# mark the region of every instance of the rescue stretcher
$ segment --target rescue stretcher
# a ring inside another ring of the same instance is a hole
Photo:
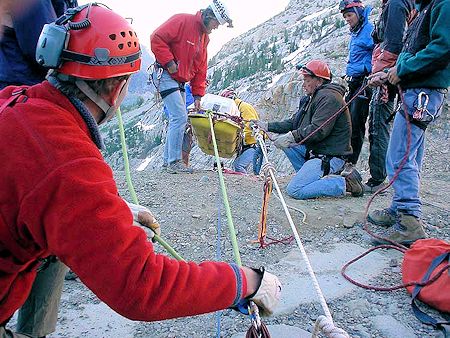
[[[214,155],[214,150],[208,114],[212,114],[215,135],[218,148],[219,156],[225,158],[230,158],[237,154],[242,144],[243,136],[243,129],[242,120],[237,106],[234,100],[217,95],[207,94],[202,99],[201,106],[203,110],[189,113],[188,116],[197,140],[198,145],[205,154]]]

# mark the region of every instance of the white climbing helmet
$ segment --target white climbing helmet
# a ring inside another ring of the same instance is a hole
[[[233,27],[231,18],[230,17],[228,9],[225,6],[221,1],[217,0],[213,0],[213,1],[209,7],[213,12],[220,25],[222,25],[228,23],[228,27],[232,28]]]

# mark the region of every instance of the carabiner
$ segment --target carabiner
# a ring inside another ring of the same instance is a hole
[[[429,101],[429,96],[423,91],[421,91],[418,95],[418,104],[417,109],[423,111],[427,110],[427,106]],[[425,100],[426,101],[422,102],[422,98],[425,94]]]

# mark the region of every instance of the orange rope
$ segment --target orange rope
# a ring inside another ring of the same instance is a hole
[[[272,244],[278,243],[287,245],[291,243],[294,238],[290,236],[280,240],[272,238],[267,236],[267,217],[269,200],[273,189],[273,184],[271,176],[267,175],[265,178],[264,187],[263,189],[264,191],[261,214],[260,215],[260,220],[258,226],[258,239],[254,242],[260,244],[260,248],[264,248]],[[270,240],[270,242],[266,242],[266,239]]]

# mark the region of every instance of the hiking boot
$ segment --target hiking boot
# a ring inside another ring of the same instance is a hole
[[[386,209],[378,210],[374,210],[373,212],[369,213],[367,219],[369,222],[378,226],[389,227],[395,224],[397,220],[397,214],[389,208],[384,208]]]
[[[385,230],[384,233],[380,234],[381,236],[398,243],[409,246],[417,240],[427,238],[427,236],[423,228],[423,222],[419,219],[412,215],[402,213],[398,214],[397,222],[391,227]],[[381,244],[392,244],[386,240],[378,239],[374,239],[373,242],[378,245]]]
[[[192,168],[186,167],[180,159],[169,164],[166,169],[168,173],[176,174],[181,173],[193,173],[193,172]]]
[[[371,180],[373,179],[371,177],[364,185],[364,192],[368,194],[372,194],[385,187],[388,186],[388,183],[384,181],[380,182],[380,181]],[[387,191],[385,190],[384,190],[383,193]]]
[[[74,280],[78,278],[78,275],[71,270],[70,270],[66,273],[65,278],[65,280]]]
[[[359,197],[363,196],[364,192],[364,188],[362,183],[362,179],[360,174],[356,168],[352,168],[349,174],[345,175],[340,174],[345,177],[346,189],[347,192],[350,192],[353,197]]]

